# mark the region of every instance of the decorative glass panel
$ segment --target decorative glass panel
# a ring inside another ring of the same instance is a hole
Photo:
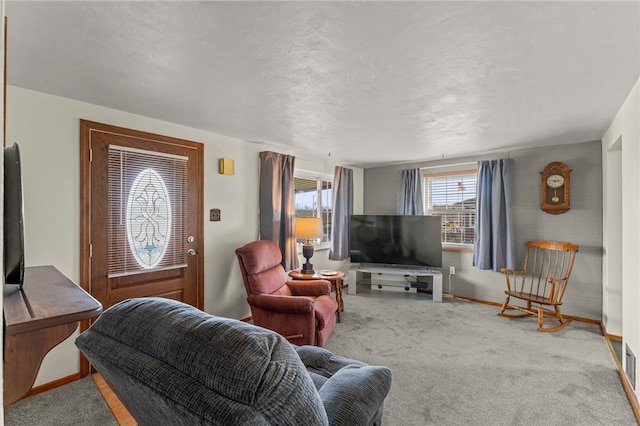
[[[153,271],[186,267],[186,222],[189,214],[186,210],[187,202],[187,157],[142,150],[114,145],[110,145],[108,169],[109,240],[108,273],[109,278]]]
[[[145,169],[136,177],[129,194],[126,209],[127,236],[130,248],[137,262],[144,268],[153,268],[159,264],[167,250],[170,237],[171,219],[171,208],[169,194],[161,176],[154,169]]]

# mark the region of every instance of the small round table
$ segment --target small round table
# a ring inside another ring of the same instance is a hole
[[[324,275],[317,271],[312,274],[304,274],[299,270],[293,270],[289,272],[289,276],[295,280],[328,280],[336,290],[336,300],[338,304],[337,317],[337,322],[341,322],[341,312],[343,312],[343,306],[342,289],[343,279],[345,275],[343,271],[334,271],[337,273],[333,275]]]

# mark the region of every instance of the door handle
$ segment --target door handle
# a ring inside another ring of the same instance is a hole
[[[188,249],[186,253],[189,256],[194,256],[198,253],[197,252],[195,249],[191,248],[192,249]]]

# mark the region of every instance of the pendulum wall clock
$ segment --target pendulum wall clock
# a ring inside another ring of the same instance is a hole
[[[572,170],[567,167],[564,163],[558,162],[552,162],[546,166],[542,172],[540,172],[542,180],[541,185],[542,204],[541,205],[542,210],[551,214],[560,214],[570,210],[570,174]]]

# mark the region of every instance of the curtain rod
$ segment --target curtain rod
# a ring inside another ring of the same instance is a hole
[[[477,165],[477,161],[473,161],[475,162],[468,162],[449,164],[444,165],[430,166],[420,167],[421,171],[423,169],[430,169],[448,167],[454,167],[472,165]]]

